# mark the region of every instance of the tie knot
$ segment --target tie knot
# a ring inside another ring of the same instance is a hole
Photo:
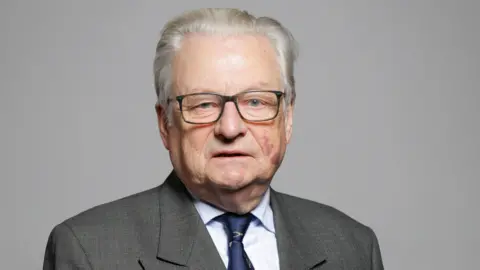
[[[250,213],[242,215],[231,213],[226,213],[216,218],[216,219],[222,223],[223,223],[228,233],[229,241],[236,241],[241,242],[251,221],[253,217]]]

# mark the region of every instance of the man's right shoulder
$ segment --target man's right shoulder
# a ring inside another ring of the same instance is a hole
[[[63,221],[62,224],[67,226],[72,229],[77,228],[88,228],[92,229],[98,227],[104,228],[115,227],[123,224],[124,225],[141,220],[150,220],[154,215],[158,215],[159,211],[158,198],[161,185],[153,188],[98,205],[83,211]]]
[[[147,251],[155,250],[157,243],[152,236],[158,235],[160,219],[160,210],[159,199],[161,186],[141,192],[93,207],[65,220],[53,228],[48,239],[44,259],[44,269],[72,269],[72,264],[64,265],[68,262],[73,264],[80,269],[92,269],[94,265],[101,269],[110,269],[113,264],[121,263],[127,270],[137,266],[137,260],[140,255]]]

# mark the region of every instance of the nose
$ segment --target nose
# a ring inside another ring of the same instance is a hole
[[[231,141],[237,139],[235,138],[241,137],[245,135],[247,130],[246,125],[236,108],[234,102],[226,102],[223,113],[221,117],[215,125],[215,135],[223,140],[227,141]]]

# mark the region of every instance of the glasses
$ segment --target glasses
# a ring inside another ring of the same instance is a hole
[[[284,93],[280,91],[245,91],[232,96],[226,96],[214,93],[196,93],[178,96],[174,99],[178,101],[183,120],[188,123],[195,124],[206,124],[213,123],[219,120],[223,113],[226,102],[234,102],[236,108],[242,119],[251,122],[260,122],[274,119],[278,115],[280,100]]]

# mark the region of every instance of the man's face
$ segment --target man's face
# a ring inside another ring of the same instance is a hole
[[[241,212],[249,211],[257,204],[269,185],[272,177],[280,165],[291,135],[292,109],[289,105],[285,114],[282,97],[280,101],[280,111],[275,119],[263,122],[249,122],[242,119],[233,102],[225,103],[223,114],[217,122],[209,124],[188,124],[182,118],[179,105],[175,99],[171,104],[173,111],[171,125],[166,124],[163,117],[166,111],[157,106],[158,117],[162,138],[165,146],[169,151],[173,166],[176,172],[190,191],[195,195],[226,210]],[[283,86],[275,51],[268,39],[262,36],[246,35],[227,37],[196,34],[185,38],[173,61],[173,82],[171,98],[180,95],[202,92],[212,92],[224,95],[231,95],[250,90],[279,90],[283,92]],[[223,152],[232,152],[241,153],[240,156],[217,155]]]

